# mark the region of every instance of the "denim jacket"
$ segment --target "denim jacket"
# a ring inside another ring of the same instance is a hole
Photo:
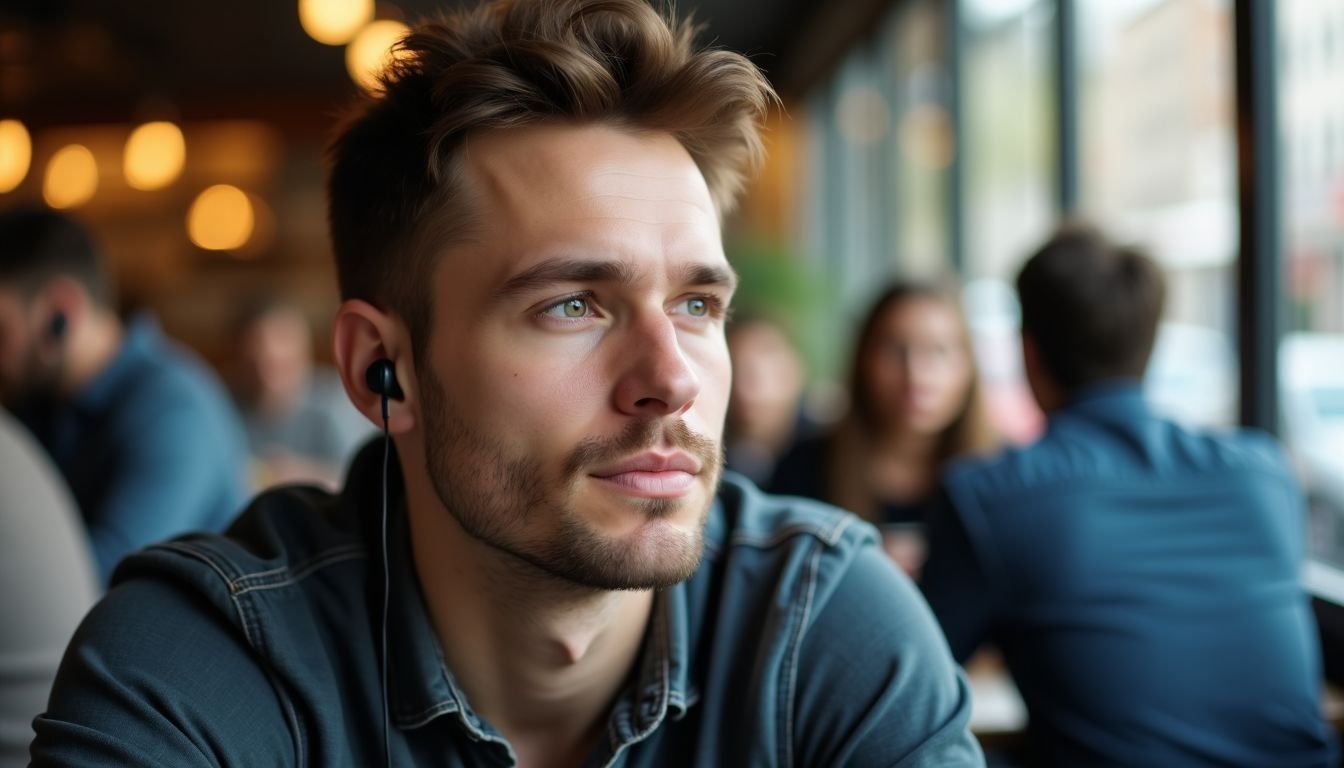
[[[383,728],[378,647],[383,580],[376,527],[381,503],[381,447],[375,441],[354,460],[345,492],[335,497],[311,488],[285,488],[262,495],[224,536],[193,535],[149,548],[118,568],[115,587],[84,622],[67,653],[47,712],[35,720],[34,766],[125,764],[148,766],[382,766]],[[707,521],[703,564],[689,580],[658,593],[631,682],[613,703],[604,734],[587,761],[588,766],[954,766],[983,764],[978,747],[968,732],[969,692],[927,607],[915,589],[880,553],[873,528],[838,510],[801,499],[766,497],[741,477],[727,473]],[[500,732],[476,713],[442,657],[416,581],[398,483],[391,504],[388,669],[393,766],[509,766],[517,760]]]

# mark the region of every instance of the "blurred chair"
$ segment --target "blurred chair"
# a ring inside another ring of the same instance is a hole
[[[5,412],[0,410],[0,583],[5,584],[6,596],[0,603],[0,768],[27,765],[32,719],[45,710],[48,693],[67,643],[86,611],[94,604],[98,593],[95,565],[73,499],[53,466],[31,436]]]
[[[312,482],[334,488],[339,486],[342,471],[357,448],[375,432],[373,426],[352,406],[335,371],[314,364],[312,331],[307,318],[297,307],[278,298],[266,297],[248,304],[235,323],[235,356],[230,382],[243,421],[254,462],[254,483],[258,488],[279,483]]]

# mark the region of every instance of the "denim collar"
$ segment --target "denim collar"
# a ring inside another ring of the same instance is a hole
[[[389,562],[388,681],[389,716],[396,727],[404,730],[422,727],[444,714],[454,714],[472,738],[506,745],[501,735],[471,709],[464,693],[445,662],[414,570],[400,469],[393,448],[389,474]],[[632,682],[617,698],[608,722],[614,750],[645,737],[668,717],[679,720],[698,697],[690,682],[690,636],[691,612],[687,583],[682,583],[657,593]],[[352,469],[351,476],[362,475],[363,482],[351,484],[368,519],[377,522],[381,508],[381,451],[365,451]],[[715,500],[706,528],[705,563],[715,558],[724,527],[721,501]],[[369,558],[374,570],[370,578],[370,592],[381,598],[381,552]],[[368,541],[377,546],[376,526]]]
[[[135,316],[127,325],[120,348],[110,363],[78,394],[73,403],[76,410],[85,413],[94,413],[102,410],[128,386],[133,384],[136,373],[141,369],[143,362],[156,356],[156,350],[163,345],[163,334],[155,318],[146,312]]]

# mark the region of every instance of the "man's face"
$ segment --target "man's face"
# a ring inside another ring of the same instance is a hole
[[[531,127],[491,133],[471,141],[463,159],[473,206],[483,217],[473,241],[453,248],[437,262],[432,288],[434,318],[420,379],[428,471],[440,500],[470,535],[563,580],[599,589],[649,589],[676,583],[693,574],[702,552],[702,530],[721,469],[721,437],[732,375],[722,327],[735,280],[723,254],[717,217],[701,173],[683,147],[673,137],[592,125]]]
[[[33,303],[11,287],[0,286],[0,407],[17,408],[36,397],[53,394],[59,367],[52,350],[44,350]]]

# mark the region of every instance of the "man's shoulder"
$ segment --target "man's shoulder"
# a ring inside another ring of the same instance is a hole
[[[761,607],[786,595],[812,612],[820,611],[857,569],[876,563],[881,574],[877,581],[866,579],[859,599],[865,599],[870,590],[891,592],[894,582],[905,579],[879,549],[877,529],[853,514],[825,503],[806,498],[766,494],[744,477],[726,472],[720,491],[718,509],[709,527],[706,544],[706,558],[720,584],[753,585],[738,594],[743,601],[761,600]],[[753,614],[743,604],[743,615]]]
[[[733,472],[725,472],[717,497],[723,513],[719,522],[722,526],[710,539],[710,546],[720,549],[746,547],[755,549],[788,548],[802,541],[817,542],[826,549],[841,553],[850,551],[865,543],[877,542],[876,531],[870,524],[839,508],[810,498],[765,493],[748,479]]]
[[[151,546],[127,558],[116,570],[114,583],[148,580],[175,583],[205,596],[230,613],[251,593],[284,589],[301,592],[310,582],[329,581],[336,572],[345,580],[350,576],[341,572],[355,569],[361,582],[367,548],[358,520],[352,518],[336,496],[317,488],[304,486],[285,486],[268,491],[255,498],[224,534],[191,534]]]
[[[992,457],[963,459],[951,463],[943,478],[954,499],[971,493],[986,498],[1006,499],[1081,486],[1098,489],[1113,485],[1141,485],[1155,490],[1171,483],[1182,484],[1206,480],[1214,484],[1231,478],[1238,482],[1278,481],[1291,479],[1290,468],[1277,441],[1266,433],[1251,429],[1202,429],[1189,427],[1165,418],[1153,417],[1121,429],[1063,417],[1052,420],[1045,434],[1029,445],[1008,447]]]

